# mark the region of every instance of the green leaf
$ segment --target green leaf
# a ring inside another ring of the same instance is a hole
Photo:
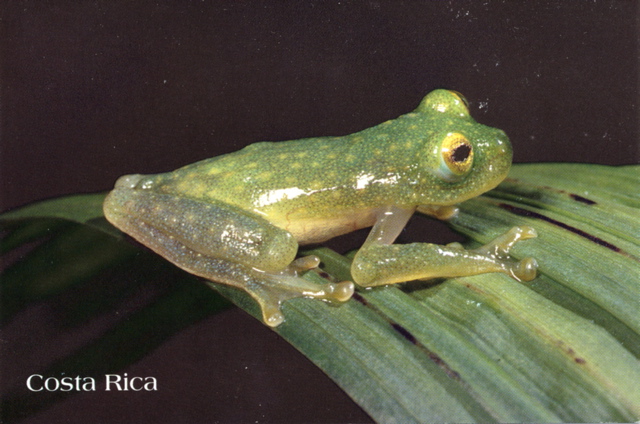
[[[59,218],[80,223],[85,223],[93,219],[103,217],[102,206],[106,193],[98,193],[94,194],[89,194],[73,195],[34,203],[18,209],[3,213],[0,217],[1,221],[29,218]]]
[[[515,225],[529,224],[538,230],[539,238],[521,243],[513,250],[515,257],[534,256],[540,264],[540,276],[530,283],[519,283],[505,275],[491,274],[448,280],[438,283],[414,283],[359,292],[352,301],[339,307],[302,299],[293,300],[284,305],[287,321],[275,330],[324,370],[378,422],[489,422],[632,421],[640,418],[640,313],[640,277],[637,196],[640,167],[611,167],[565,164],[514,165],[510,179],[486,196],[463,203],[460,215],[450,223],[454,228],[480,243],[486,242]],[[330,251],[318,250],[326,270],[340,279],[348,279],[349,260]],[[258,310],[242,292],[226,287],[219,289],[239,305],[259,317]],[[572,183],[584,175],[588,182]]]
[[[529,283],[520,283],[504,275],[494,274],[429,282],[417,282],[359,291],[352,300],[338,306],[315,300],[295,299],[284,303],[285,323],[274,329],[336,381],[364,409],[378,422],[590,422],[607,421],[626,422],[640,420],[640,225],[640,166],[611,167],[576,164],[514,165],[508,179],[495,190],[461,205],[460,215],[450,222],[453,228],[469,237],[472,245],[484,243],[515,225],[531,225],[540,237],[520,243],[511,251],[516,258],[532,256],[538,260],[540,275]],[[0,216],[5,233],[3,246],[8,252],[40,239],[47,239],[23,260],[38,264],[38,256],[50,250],[62,257],[60,269],[80,260],[93,268],[89,245],[74,239],[73,230],[63,225],[51,231],[51,217],[84,223],[104,231],[107,227],[99,223],[101,195],[44,202]],[[324,271],[311,271],[304,276],[321,284],[328,278],[349,279],[349,259],[323,247],[311,252],[322,257]],[[208,284],[259,319],[258,306],[244,292],[215,283]],[[80,351],[59,363],[58,368],[76,362],[89,364],[101,348],[92,345]],[[42,290],[42,283],[25,268],[12,277]],[[58,294],[87,277],[77,271],[72,283],[54,285]],[[11,398],[15,407],[33,401],[21,396]],[[162,309],[163,319],[171,323],[172,308]],[[54,247],[77,243],[83,248],[74,249]],[[147,324],[142,324],[134,333],[144,332]],[[67,271],[43,268],[47,273]],[[174,317],[179,320],[190,308]],[[19,292],[26,303],[31,298]],[[106,255],[106,263],[117,260]]]

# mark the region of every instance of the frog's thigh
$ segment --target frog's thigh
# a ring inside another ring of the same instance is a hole
[[[420,279],[425,280],[434,278],[467,276],[493,272],[505,273],[518,280],[529,281],[535,277],[537,265],[534,259],[526,258],[518,262],[511,259],[508,254],[511,247],[519,240],[535,237],[535,231],[529,227],[515,227],[490,243],[478,249],[468,250],[456,242],[446,246],[424,243],[415,243],[403,245],[394,245],[372,244],[361,249],[354,259],[351,270],[352,275],[356,283],[362,286],[377,286]]]
[[[265,322],[273,327],[283,321],[280,304],[287,299],[304,296],[332,299],[342,301],[347,300],[353,292],[353,283],[344,283],[319,285],[298,277],[295,272],[315,267],[319,261],[312,258],[294,260],[299,245],[289,232],[273,225],[260,216],[248,213],[221,202],[203,202],[148,192],[139,192],[133,204],[137,209],[119,219],[127,232],[165,258],[188,272],[211,280],[240,288],[248,292],[260,304]]]

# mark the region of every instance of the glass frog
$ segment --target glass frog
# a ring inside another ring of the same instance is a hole
[[[361,287],[385,285],[413,280],[475,275],[480,273],[503,272],[521,281],[535,278],[537,265],[534,259],[512,260],[508,251],[518,240],[536,237],[531,227],[516,227],[479,249],[468,250],[456,243],[443,246],[425,243],[392,244],[415,210],[442,219],[450,218],[457,213],[456,204],[479,195],[497,186],[507,175],[513,158],[510,143],[504,132],[475,122],[470,115],[465,99],[458,93],[446,90],[436,90],[427,95],[414,112],[347,136],[310,138],[283,142],[259,142],[232,153],[197,162],[172,172],[153,175],[127,175],[120,178],[104,202],[104,213],[111,223],[184,270],[207,279],[245,290],[259,303],[265,324],[276,326],[283,322],[282,302],[295,297],[308,297],[340,301],[347,301],[355,290],[351,281],[319,285],[301,278],[297,273],[319,266],[319,259],[313,255],[296,259],[299,245],[321,242],[361,228],[372,227],[370,234],[354,258],[351,271],[354,282]]]

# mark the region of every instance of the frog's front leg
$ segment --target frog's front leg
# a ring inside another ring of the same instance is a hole
[[[355,257],[351,269],[352,276],[357,284],[363,286],[376,286],[416,280],[426,280],[435,278],[469,276],[483,273],[500,272],[505,273],[518,280],[529,281],[536,277],[537,262],[532,258],[526,258],[518,262],[510,258],[509,251],[517,241],[536,237],[535,229],[527,226],[515,227],[486,245],[477,249],[467,250],[458,243],[454,243],[444,246],[426,243],[416,243],[401,245],[391,244],[399,232],[397,228],[406,224],[411,211],[390,208],[380,216],[367,240]],[[392,238],[379,237],[380,234],[396,235]]]
[[[106,216],[113,224],[179,267],[191,273],[213,281],[237,287],[246,291],[257,301],[261,308],[264,322],[271,326],[278,326],[284,319],[280,306],[286,300],[297,297],[310,297],[341,301],[347,301],[353,293],[354,287],[352,282],[331,283],[320,285],[299,277],[298,273],[318,266],[319,258],[311,256],[294,260],[299,245],[290,233],[273,225],[259,216],[243,211],[221,202],[205,202],[144,190],[132,190],[125,186],[117,187],[106,199],[104,208]]]

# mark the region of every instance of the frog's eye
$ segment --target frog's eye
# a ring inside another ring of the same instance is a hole
[[[460,93],[460,92],[452,90],[449,91],[454,95],[464,104],[467,109],[469,109],[469,103],[465,96]]]
[[[433,111],[463,118],[469,117],[468,103],[465,97],[461,94],[457,92],[449,90],[438,89],[431,92],[423,99],[417,110],[419,112],[432,113]]]
[[[473,161],[473,148],[471,144],[464,135],[457,133],[449,133],[444,139],[440,148],[441,159],[440,164],[440,172],[444,179],[450,181],[454,181],[464,176],[470,171]]]

